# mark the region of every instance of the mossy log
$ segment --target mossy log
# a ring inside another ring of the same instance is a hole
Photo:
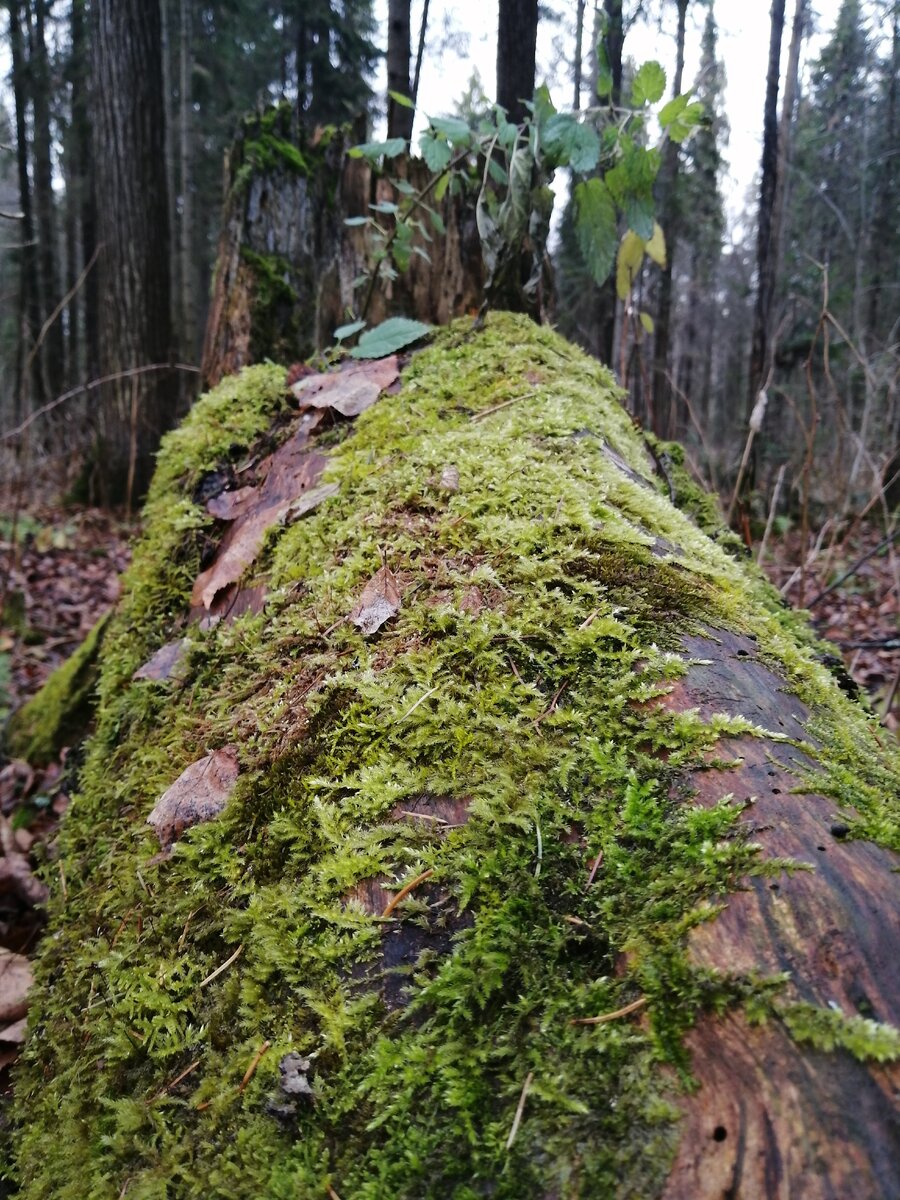
[[[366,287],[355,282],[371,270],[373,246],[368,229],[346,225],[345,219],[370,216],[375,202],[401,200],[387,180],[377,175],[366,160],[345,153],[354,142],[345,130],[319,130],[313,138],[297,130],[295,108],[286,102],[246,118],[226,163],[226,196],[204,346],[202,372],[208,386],[246,365],[270,357],[284,362],[301,361],[333,343],[333,331],[363,304]],[[483,266],[473,207],[449,192],[435,206],[442,221],[442,235],[421,243],[407,270],[393,280],[382,279],[365,316],[373,326],[393,312],[440,324],[479,306],[482,293]],[[393,160],[392,171],[418,190],[433,179],[421,159]],[[393,218],[382,213],[378,219],[387,227]]]
[[[197,606],[196,580],[218,554],[222,514],[262,457],[301,428],[282,368],[255,366],[215,388],[165,442],[122,600],[102,646],[97,721],[48,879],[52,892],[11,1136],[23,1198],[442,1198],[888,1199],[900,1195],[900,1139],[896,1122],[900,958],[896,947],[899,757],[874,719],[842,693],[804,619],[784,608],[686,476],[676,448],[647,444],[620,405],[610,374],[547,329],[498,313],[478,332],[459,321],[410,359],[398,386],[354,422],[320,422],[309,451],[327,457],[318,507],[274,528],[238,586],[246,601],[216,623]],[[220,814],[183,831],[166,853],[147,822],[161,796],[204,756],[232,791]],[[175,640],[183,659],[177,675],[135,678],[136,671]],[[367,633],[351,620],[379,578],[386,620]]]

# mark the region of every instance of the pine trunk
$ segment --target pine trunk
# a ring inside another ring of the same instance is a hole
[[[387,118],[387,134],[389,138],[399,137],[409,140],[412,135],[414,110],[395,100],[391,92],[407,97],[412,95],[410,79],[411,43],[410,0],[389,0],[388,13],[387,71],[388,77]]]

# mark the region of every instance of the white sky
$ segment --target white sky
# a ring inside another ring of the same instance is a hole
[[[725,107],[730,127],[730,140],[726,152],[730,170],[723,183],[731,225],[738,220],[761,159],[761,134],[770,23],[770,6],[767,0],[716,0],[715,10],[719,33],[719,54],[725,67],[727,81]],[[447,112],[465,88],[476,66],[487,94],[492,95],[495,78],[497,0],[432,0],[429,18],[430,31],[420,86],[419,105],[422,112],[437,115]],[[562,19],[558,22],[542,21],[539,28],[538,79],[547,81],[557,108],[571,104],[572,92],[568,66],[574,51],[575,0],[542,0],[542,6],[552,10]],[[675,5],[665,5],[665,28],[661,33],[655,21],[634,26],[626,36],[625,53],[638,63],[654,57],[671,73],[674,68]],[[813,0],[816,32],[805,44],[804,61],[817,57],[836,20],[841,0]],[[707,7],[695,1],[688,9],[685,86],[689,86],[698,71],[701,35]],[[445,23],[463,34],[467,52],[455,53],[451,45],[441,45]],[[386,44],[386,0],[376,0],[380,44]],[[782,68],[786,64],[793,4],[788,0],[782,48]],[[413,29],[414,55],[422,0],[413,0]],[[590,41],[591,3],[586,5],[585,61]],[[385,85],[381,77],[375,87],[380,91]]]

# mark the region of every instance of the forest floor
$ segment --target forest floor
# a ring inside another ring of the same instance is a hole
[[[0,729],[9,712],[25,703],[86,636],[93,624],[116,602],[120,576],[129,562],[129,540],[138,527],[93,508],[69,513],[46,507],[11,517],[0,511]],[[877,526],[857,528],[834,545],[810,551],[816,540],[790,531],[771,546],[764,567],[790,604],[810,607],[818,632],[839,647],[845,669],[887,728],[900,736],[900,551],[880,545],[884,536]],[[24,994],[30,980],[27,957],[41,934],[40,902],[44,886],[33,872],[34,863],[52,858],[52,846],[60,819],[67,805],[70,776],[64,752],[61,760],[42,768],[0,756],[0,1097],[0,1111],[8,1089],[9,1068],[15,1060],[25,1033]]]

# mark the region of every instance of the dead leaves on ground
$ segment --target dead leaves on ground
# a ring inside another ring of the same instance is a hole
[[[355,417],[376,402],[384,390],[393,384],[399,377],[399,367],[396,354],[383,359],[349,363],[339,372],[308,376],[294,383],[291,390],[300,403],[319,409],[328,408],[346,417]]]
[[[148,819],[164,850],[169,849],[187,828],[214,818],[223,810],[238,778],[239,768],[236,747],[227,746],[208,754],[188,766],[158,800]]]

